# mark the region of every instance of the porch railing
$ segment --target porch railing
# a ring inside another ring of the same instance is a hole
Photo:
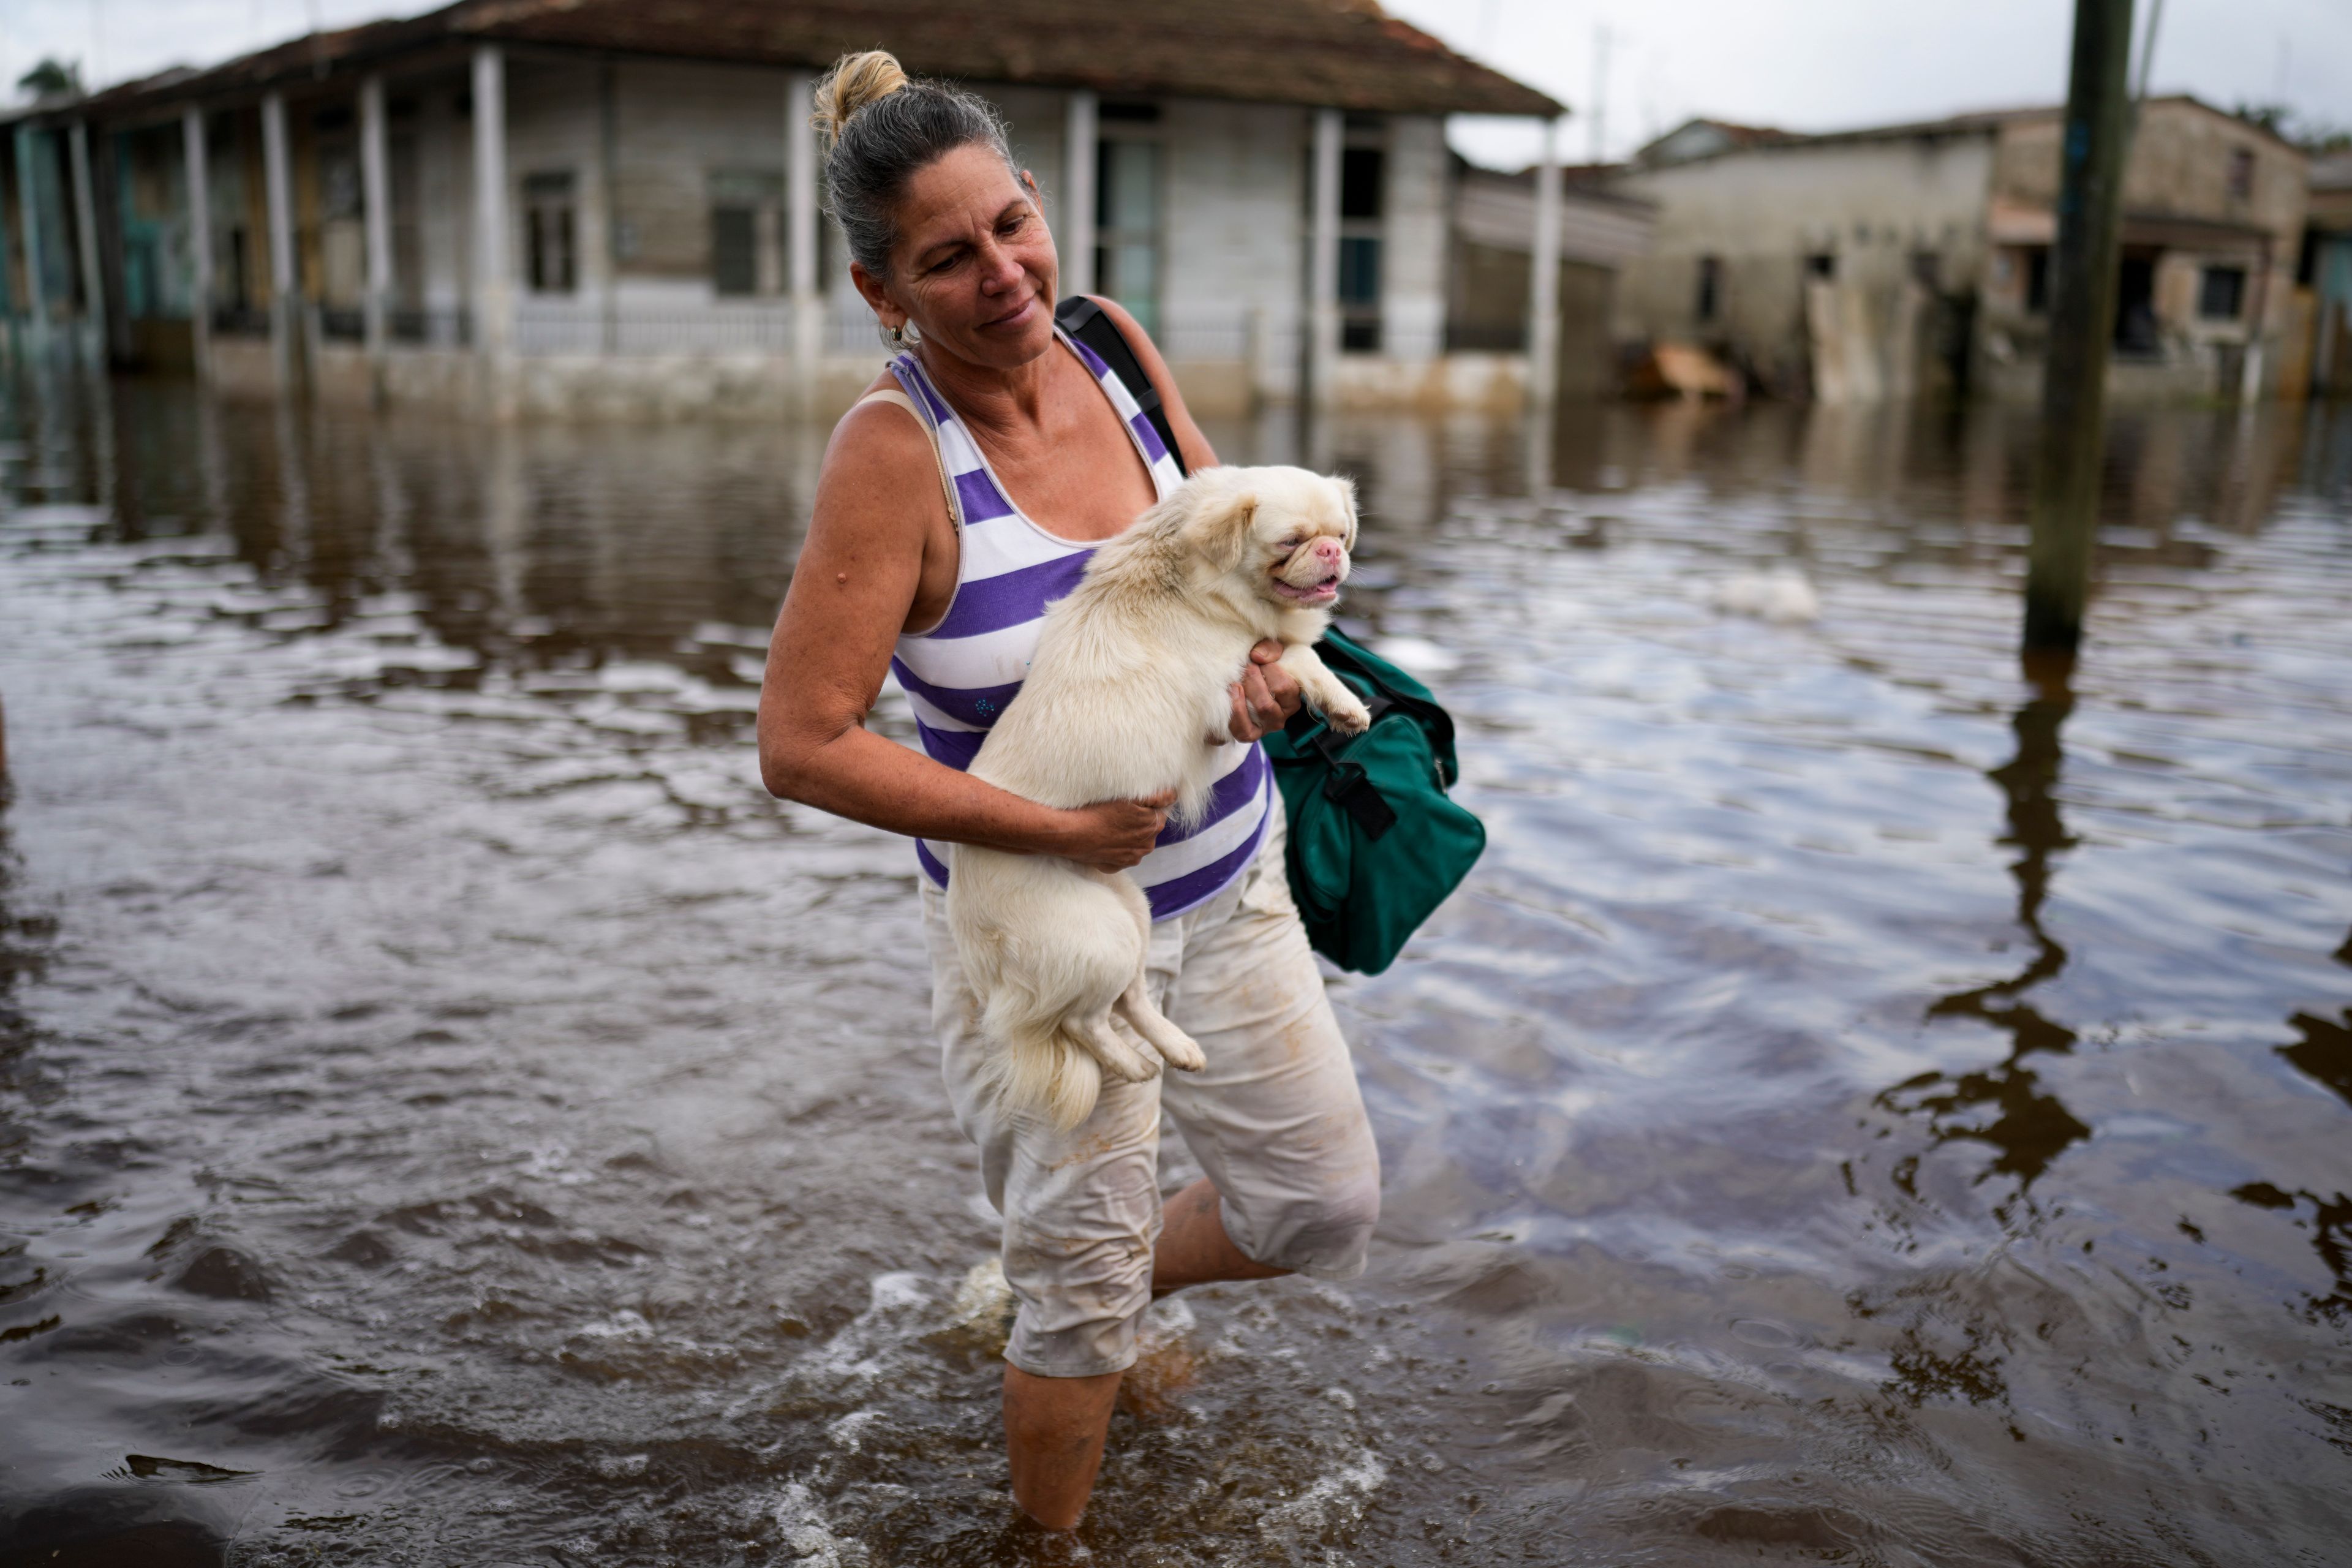
[[[227,337],[268,337],[271,327],[270,313],[267,308],[242,304],[216,304],[210,312],[210,327],[214,335]]]
[[[599,300],[590,298],[571,301],[527,301],[517,308],[514,346],[523,355],[614,354],[626,356],[691,355],[790,356],[795,351],[797,335],[794,313],[789,303],[772,300],[667,305],[628,302],[608,312]],[[850,316],[828,310],[819,324],[820,351],[829,355],[880,354],[885,348],[869,315]]]
[[[1445,327],[1445,347],[1449,352],[1512,353],[1524,353],[1528,346],[1528,332],[1524,322],[1475,322],[1451,321]]]
[[[517,302],[513,320],[512,348],[523,356],[737,356],[788,359],[796,352],[798,332],[791,304],[775,299],[667,304],[627,301],[609,312],[600,299],[589,295],[558,300],[529,299]],[[1184,316],[1163,323],[1155,339],[1167,360],[1176,363],[1225,362],[1284,367],[1297,359],[1302,331],[1297,322],[1270,323],[1260,315],[1235,311],[1229,315]],[[469,306],[394,306],[386,312],[386,338],[396,345],[448,348],[475,347],[478,336]],[[828,300],[818,321],[818,353],[828,358],[880,359],[889,349],[868,310]],[[365,312],[356,307],[312,306],[309,320],[324,341],[357,342],[365,339]],[[223,305],[211,313],[215,332],[266,338],[271,327],[267,307]],[[1475,335],[1457,326],[1447,330],[1448,348],[1518,349],[1524,334],[1514,325]]]
[[[470,310],[460,305],[437,307],[395,307],[387,313],[386,332],[392,342],[404,344],[439,347],[462,347],[469,345],[472,340]]]

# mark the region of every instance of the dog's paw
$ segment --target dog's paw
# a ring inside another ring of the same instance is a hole
[[[1159,1075],[1160,1056],[1122,1026],[1121,1021],[1108,1016],[1094,1020],[1070,1019],[1064,1024],[1067,1037],[1097,1063],[1106,1077],[1129,1082],[1144,1082]]]
[[[1144,1046],[1170,1068],[1187,1072],[1198,1071],[1206,1066],[1206,1058],[1196,1041],[1139,996],[1131,994],[1116,1005],[1111,1018],[1122,1034]]]
[[[1351,736],[1362,733],[1370,726],[1371,716],[1368,708],[1350,693],[1344,703],[1332,703],[1326,708],[1323,716],[1328,725],[1337,733]]]
[[[1154,1042],[1157,1050],[1169,1068],[1184,1072],[1196,1072],[1206,1067],[1205,1054],[1189,1036],[1177,1032],[1171,1037],[1164,1037]]]

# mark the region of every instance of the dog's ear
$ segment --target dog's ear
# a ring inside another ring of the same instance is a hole
[[[1238,570],[1245,558],[1259,500],[1254,489],[1239,489],[1208,498],[1185,531],[1196,550],[1222,574]]]
[[[1351,479],[1345,477],[1334,477],[1333,481],[1339,492],[1347,528],[1342,544],[1352,554],[1358,542],[1359,519],[1356,488]]]

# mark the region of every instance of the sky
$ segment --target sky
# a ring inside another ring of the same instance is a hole
[[[1592,106],[1600,104],[1603,157],[1616,158],[1694,115],[1811,132],[1927,119],[1964,110],[2063,101],[2074,7],[2067,0],[1382,0],[1389,10],[1571,106],[1563,155],[1576,162],[1592,157]],[[2352,126],[2352,0],[2156,0],[2161,5],[2149,89],[2190,92],[2225,109],[2242,102],[2285,102],[2306,118]],[[1480,163],[1530,162],[1539,133],[1525,122],[1456,121],[1454,142]],[[1607,29],[1605,90],[1595,91],[1596,44]],[[2151,0],[2137,0],[2136,19],[2144,28]]]
[[[1582,162],[1596,151],[1613,159],[1694,114],[1802,130],[1837,129],[2063,99],[2072,8],[2067,0],[1383,0],[1391,11],[1571,106],[1563,155]],[[86,81],[105,85],[182,62],[207,64],[313,29],[434,8],[403,0],[0,0],[0,95],[37,59],[49,54],[81,61]],[[2285,102],[2308,119],[2352,124],[2352,0],[2154,0],[2162,6],[2151,89],[2193,92],[2213,103]],[[1454,144],[1478,162],[1511,166],[1532,160],[1539,133],[1527,122],[1461,120],[1452,129]]]

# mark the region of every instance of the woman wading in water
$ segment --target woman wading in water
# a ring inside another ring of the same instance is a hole
[[[978,1147],[1018,1311],[1006,1352],[1003,1405],[1013,1494],[1033,1518],[1056,1531],[1076,1525],[1093,1487],[1118,1387],[1150,1299],[1194,1284],[1302,1273],[1334,1280],[1360,1273],[1379,1206],[1379,1164],[1354,1076],[1284,876],[1282,806],[1258,740],[1297,710],[1299,696],[1264,643],[1234,691],[1223,778],[1205,822],[1171,830],[1164,800],[1108,801],[1072,811],[1045,807],[966,775],[984,731],[1016,692],[1045,606],[1074,585],[1093,546],[1119,533],[1181,479],[1123,384],[1054,324],[1058,262],[1032,179],[1013,164],[1003,124],[985,102],[956,88],[908,79],[887,53],[845,56],[817,90],[829,209],[848,240],[852,279],[901,353],[835,430],[819,480],[811,526],[772,641],[758,721],[762,778],[774,794],[915,838],[943,1075],[960,1128]],[[1206,1068],[1138,1084],[1107,1082],[1091,1119],[1067,1133],[1006,1110],[982,1090],[983,1041],[942,915],[943,847],[961,842],[1131,871],[1154,908],[1149,978],[1165,1011],[1203,1047]],[[1102,300],[1159,390],[1188,467],[1216,464],[1152,343],[1127,313]],[[893,669],[916,710],[923,753],[866,731],[862,721]],[[1208,1174],[1161,1205],[1154,1172],[1163,1107]]]

